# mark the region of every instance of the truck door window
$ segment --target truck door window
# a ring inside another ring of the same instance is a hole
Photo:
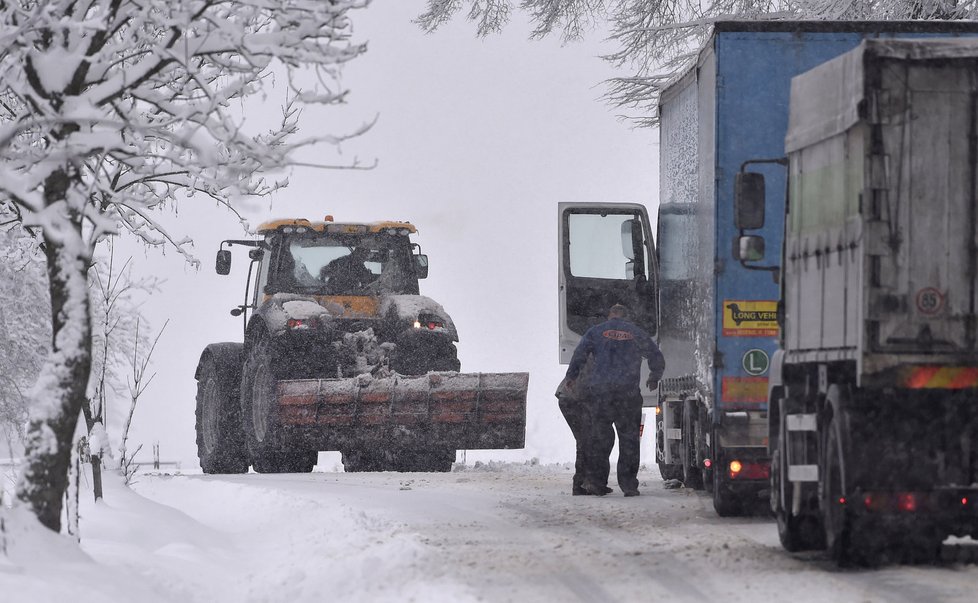
[[[567,329],[580,335],[589,327],[605,319],[611,306],[619,302],[630,308],[634,320],[651,334],[655,334],[657,326],[656,295],[656,270],[651,253],[652,245],[648,222],[643,210],[620,207],[600,208],[592,206],[565,210],[562,219],[563,236],[562,269],[566,283],[564,320]]]
[[[570,249],[570,272],[574,277],[630,280],[633,269],[633,262],[623,253],[622,242],[623,224],[635,218],[632,214],[571,214],[568,218]]]

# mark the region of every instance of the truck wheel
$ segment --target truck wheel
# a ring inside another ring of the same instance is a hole
[[[713,467],[711,443],[707,441],[707,435],[712,429],[712,423],[708,412],[703,404],[698,405],[700,433],[702,440],[702,447],[704,458],[711,459],[710,466],[702,468],[702,481],[704,489],[708,494],[712,495],[714,479],[713,474]]]
[[[656,448],[655,452],[657,465],[663,481],[676,480],[683,480],[683,470],[681,465],[673,465],[664,463],[664,457],[665,435],[660,414],[656,413],[655,425],[656,429]]]
[[[787,442],[788,433],[786,427],[788,406],[782,397],[780,403],[778,446],[772,459],[772,488],[774,489],[777,503],[774,508],[779,538],[786,551],[793,552],[824,548],[824,535],[817,519],[807,508],[798,516],[792,515],[791,510],[794,504],[794,486],[788,481]]]
[[[713,474],[714,480],[712,489],[714,509],[719,517],[728,517],[743,515],[743,510],[739,500],[733,493],[728,490],[722,479],[722,472],[718,467],[714,467]]]
[[[825,454],[822,487],[823,494],[821,502],[826,546],[830,557],[839,567],[862,566],[874,566],[882,560],[883,549],[880,545],[885,538],[881,533],[871,533],[864,528],[864,523],[848,506],[855,501],[845,500],[847,490],[844,485],[847,452],[841,433],[843,418],[834,413],[826,425]],[[833,385],[829,391],[829,396],[838,395]]]
[[[208,356],[202,365],[201,376],[198,382],[196,400],[196,427],[198,454],[202,471],[206,474],[227,474],[246,473],[248,469],[248,462],[237,401],[238,385],[226,372],[221,370],[213,357]]]
[[[697,402],[693,400],[686,400],[684,404],[683,421],[682,460],[682,479],[686,488],[698,490],[703,489],[703,476],[700,468],[697,463],[697,456],[696,451],[701,429],[697,414]]]

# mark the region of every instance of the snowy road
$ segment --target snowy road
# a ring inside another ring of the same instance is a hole
[[[352,474],[329,472],[306,475],[186,476],[142,476],[134,489],[144,497],[187,514],[161,515],[166,534],[145,537],[151,562],[114,547],[105,533],[83,538],[83,548],[100,563],[124,565],[139,574],[163,600],[212,601],[435,600],[532,601],[806,601],[973,601],[978,567],[951,563],[938,567],[895,566],[876,570],[836,570],[821,554],[789,555],[780,548],[773,522],[765,518],[719,519],[703,494],[664,489],[656,473],[642,473],[642,497],[625,499],[619,492],[602,498],[569,495],[570,470],[563,466],[530,466],[506,464],[477,467],[446,474]],[[94,530],[105,530],[109,520],[96,518]]]

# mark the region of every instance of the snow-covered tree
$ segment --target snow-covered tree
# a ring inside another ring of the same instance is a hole
[[[528,17],[533,26],[532,37],[540,38],[557,32],[566,40],[577,39],[600,23],[607,23],[618,49],[604,57],[616,66],[632,73],[610,80],[607,98],[616,105],[634,112],[631,116],[640,125],[656,125],[659,93],[669,80],[690,65],[695,52],[710,35],[712,22],[723,19],[784,20],[892,20],[919,19],[978,19],[978,3],[955,0],[721,0],[706,3],[668,0],[428,0],[428,8],[416,21],[430,33],[465,9],[466,18],[476,23],[478,35],[485,36],[498,31],[510,21],[514,12],[520,11]]]
[[[363,0],[0,0],[0,214],[12,215],[41,231],[48,275],[53,332],[52,349],[34,389],[26,443],[26,462],[16,493],[49,529],[60,529],[60,514],[73,433],[83,403],[91,366],[91,325],[87,281],[96,242],[125,228],[153,245],[171,244],[185,254],[188,241],[166,230],[154,217],[154,210],[172,201],[177,191],[231,207],[240,199],[269,193],[280,184],[266,180],[262,174],[288,165],[297,146],[338,139],[322,135],[296,140],[301,105],[340,103],[345,95],[337,80],[339,67],[363,53],[365,46],[351,42],[350,11],[368,4]],[[290,92],[279,124],[263,134],[249,131],[240,111],[249,97],[262,94],[277,77]],[[311,80],[318,84],[304,89],[295,82]]]
[[[0,442],[20,445],[23,441],[29,406],[27,394],[39,373],[50,344],[50,314],[43,260],[34,238],[16,222],[0,226],[0,338]],[[0,450],[1,456],[8,450]]]

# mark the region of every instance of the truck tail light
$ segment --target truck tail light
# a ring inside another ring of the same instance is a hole
[[[900,511],[907,512],[915,512],[918,507],[918,503],[917,496],[911,492],[904,492],[897,495],[897,507]]]
[[[914,492],[898,492],[894,493],[876,492],[863,493],[862,497],[864,508],[868,511],[873,512],[896,513],[914,513],[925,509],[929,509],[936,505],[946,508],[947,502],[943,506],[936,500],[931,500],[926,493]]]
[[[730,479],[747,480],[765,480],[770,478],[770,465],[765,462],[744,462],[737,460],[731,460],[728,465],[728,474]]]

